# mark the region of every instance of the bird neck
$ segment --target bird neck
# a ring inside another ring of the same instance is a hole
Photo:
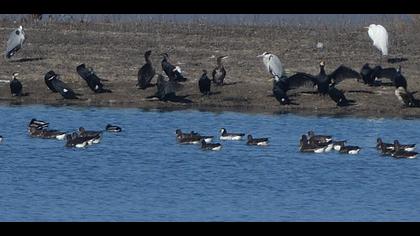
[[[147,64],[151,64],[150,55],[145,55],[145,61]]]
[[[320,69],[320,75],[326,75],[324,67],[325,66],[321,66]]]

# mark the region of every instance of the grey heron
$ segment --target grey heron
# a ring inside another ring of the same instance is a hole
[[[25,33],[22,26],[20,26],[16,29],[12,31],[14,32],[11,33],[7,42],[6,54],[6,58],[8,59],[15,55],[17,51],[18,51],[22,48],[23,44],[25,41]]]
[[[268,72],[272,75],[274,79],[280,79],[284,73],[283,65],[282,64],[279,58],[275,55],[268,52],[264,52],[263,54],[257,56],[257,57],[261,57],[263,58],[263,62]]]

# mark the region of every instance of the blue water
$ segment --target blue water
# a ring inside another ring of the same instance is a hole
[[[146,111],[139,109],[127,109],[33,106],[0,106],[1,134],[5,137],[0,147],[0,221],[420,221],[420,215],[420,163],[419,159],[399,160],[380,156],[374,148],[377,136],[389,142],[398,137],[402,143],[419,143],[420,120],[317,117],[313,116],[248,114],[228,112],[219,113],[192,111]],[[25,127],[31,118],[50,121],[50,128],[71,131],[83,125],[87,130],[101,130],[108,122],[123,127],[121,134],[105,133],[101,143],[84,149],[71,149],[64,147],[64,141],[29,138]],[[203,151],[196,145],[180,145],[175,142],[175,129],[180,128],[186,131],[194,130],[207,135],[217,135],[220,127],[225,127],[228,131],[250,133],[257,137],[269,137],[272,145],[265,147],[249,147],[242,141],[225,141],[220,152]],[[318,133],[330,134],[339,139],[347,139],[349,143],[363,148],[359,155],[345,155],[334,152],[323,154],[303,154],[297,151],[299,136],[311,129]]]

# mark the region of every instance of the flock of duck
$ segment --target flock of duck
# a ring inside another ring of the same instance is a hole
[[[48,129],[50,123],[40,120],[34,118],[29,122],[28,127],[28,132],[31,137],[36,137],[46,139],[51,139],[66,140],[65,146],[68,147],[83,148],[87,146],[99,143],[102,137],[102,131],[86,131],[83,127],[79,127],[77,131],[69,133],[53,129]],[[119,127],[114,125],[109,124],[105,126],[105,131],[112,132],[120,132],[123,130]]]
[[[84,148],[89,145],[98,144],[101,140],[103,131],[112,132],[121,132],[122,128],[118,126],[107,124],[104,130],[96,131],[86,131],[83,127],[79,127],[75,132],[64,132],[53,129],[48,129],[50,123],[33,118],[28,125],[28,133],[30,137],[49,139],[66,140],[65,147],[76,148]],[[302,135],[299,144],[299,148],[300,152],[309,153],[322,153],[329,152],[334,149],[340,153],[351,154],[358,154],[361,149],[360,146],[346,145],[347,140],[333,140],[332,135],[325,135],[315,134],[314,131],[308,131],[308,133]],[[400,144],[398,140],[394,140],[394,143],[384,143],[381,138],[377,139],[376,149],[383,155],[391,156],[395,158],[406,158],[411,159],[416,157],[418,153],[414,151],[416,144]],[[203,150],[219,151],[222,147],[222,143],[212,143],[214,136],[208,136],[192,131],[188,133],[184,133],[181,129],[177,129],[175,133],[177,142],[181,144],[200,144]],[[223,141],[240,141],[244,139],[246,133],[229,133],[225,128],[221,128],[219,139]],[[265,146],[269,145],[269,138],[255,138],[250,134],[248,134],[246,144],[254,146]],[[3,141],[3,136],[0,135],[0,145]]]
[[[332,136],[328,135],[315,135],[314,131],[309,131],[307,135],[302,135],[300,142],[300,152],[309,152],[318,153],[329,152],[333,149],[340,153],[351,154],[358,154],[361,149],[360,146],[346,145],[347,140],[333,140]],[[414,151],[416,147],[415,148],[415,144],[400,144],[398,140],[394,140],[394,143],[383,143],[381,138],[377,139],[376,149],[383,155],[387,156],[391,156],[398,159],[403,158],[411,159],[416,158],[418,153]]]
[[[322,153],[329,152],[334,149],[340,153],[353,155],[358,154],[361,149],[361,147],[353,145],[346,145],[347,140],[333,140],[332,135],[325,135],[315,134],[314,131],[308,131],[307,135],[303,134],[299,142],[299,151],[305,153]],[[382,155],[391,156],[398,159],[401,158],[406,158],[411,159],[416,158],[418,153],[413,151],[416,149],[415,144],[400,144],[398,140],[394,140],[394,144],[387,143],[383,143],[381,138],[377,138],[376,148]],[[192,131],[188,133],[184,133],[181,129],[176,129],[176,141],[181,144],[200,144],[202,150],[208,150],[219,151],[222,147],[222,143],[212,143],[214,136],[210,136],[202,135],[196,132]],[[225,128],[221,128],[219,139],[223,141],[229,140],[234,141],[240,141],[245,137],[245,133],[228,133]],[[250,133],[247,137],[246,145],[265,146],[269,145],[269,138],[254,138]]]
[[[212,150],[217,151],[221,149],[222,147],[221,143],[211,143],[214,137],[215,136],[208,136],[202,135],[196,132],[192,131],[189,133],[183,133],[180,129],[176,129],[176,137],[177,141],[181,144],[201,144],[201,148],[205,150]],[[242,140],[246,133],[228,133],[225,128],[220,128],[220,135],[219,140],[228,140],[237,141]],[[264,146],[268,145],[270,139],[266,138],[254,138],[250,133],[247,137],[246,145]]]

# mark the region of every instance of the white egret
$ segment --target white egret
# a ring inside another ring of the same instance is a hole
[[[256,56],[259,57],[263,57],[263,62],[266,67],[268,72],[272,75],[275,80],[277,81],[281,78],[284,73],[283,65],[277,56],[268,52],[264,52],[263,54]]]
[[[25,34],[22,26],[20,26],[11,33],[7,42],[6,54],[6,58],[11,58],[22,46],[25,40]]]
[[[381,25],[370,24],[369,27],[364,27],[368,29],[368,34],[370,38],[371,38],[373,42],[373,46],[374,46],[379,50],[380,50],[382,54],[381,58],[382,60],[382,56],[387,56],[388,54],[388,34],[385,28]]]

